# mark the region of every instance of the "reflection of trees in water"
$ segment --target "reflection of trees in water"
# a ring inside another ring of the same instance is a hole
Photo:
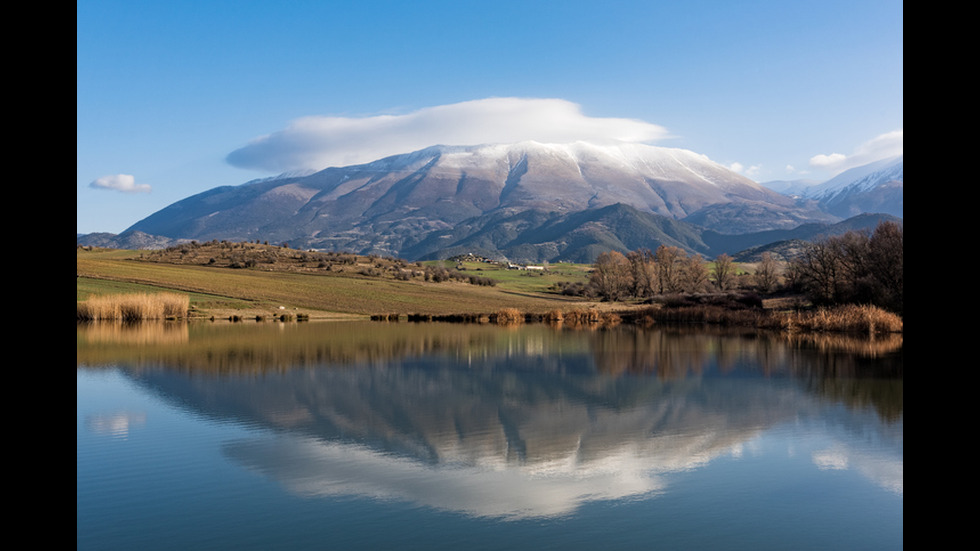
[[[150,336],[157,334],[158,328],[148,324],[131,327],[122,331],[107,332],[93,324],[77,327],[77,359],[79,364],[97,365],[114,361],[124,361],[131,365],[157,365],[163,363],[171,367],[218,373],[261,373],[267,371],[326,365],[367,365],[397,359],[466,351],[470,354],[491,354],[512,338],[503,338],[495,327],[454,324],[391,324],[338,322],[334,323],[296,323],[200,324],[184,325],[185,338],[182,347]]]
[[[747,366],[765,375],[790,375],[806,382],[806,388],[828,399],[840,402],[853,409],[872,407],[884,420],[895,421],[901,419],[903,412],[903,340],[901,334],[870,339],[831,334],[796,335],[718,332],[702,329],[680,328],[647,330],[625,327],[616,331],[602,331],[591,334],[591,349],[596,367],[600,372],[611,375],[638,374],[654,375],[662,380],[682,380],[687,377],[700,375],[713,368],[722,374]]]
[[[806,381],[808,390],[827,399],[837,401],[852,409],[872,408],[882,419],[891,422],[902,420],[903,413],[903,355],[902,336],[879,338],[872,341],[842,341],[833,337],[818,338],[814,336],[806,339],[799,339],[791,349],[794,351],[792,367],[796,376]],[[850,353],[841,353],[845,349]]]
[[[709,361],[715,356],[717,340],[714,336],[692,334],[682,335],[660,331],[650,331],[624,327],[622,330],[597,332],[590,334],[591,348],[596,367],[602,373],[616,375],[627,373],[636,374],[654,374],[665,380],[684,378],[688,375],[701,373]]]
[[[654,374],[663,379],[674,379],[701,373],[709,366],[716,366],[722,373],[750,365],[766,374],[799,370],[806,372],[819,371],[829,375],[854,376],[865,374],[870,369],[880,376],[901,376],[901,362],[894,359],[901,357],[902,335],[893,335],[868,339],[836,334],[811,334],[807,335],[726,331],[715,331],[709,328],[672,327],[649,330],[625,326],[613,331],[599,331],[590,334],[590,345],[598,370],[607,374],[638,373]]]
[[[590,352],[598,370],[605,374],[642,373],[670,379],[702,373],[708,364],[726,372],[748,365],[767,374],[799,369],[799,354],[821,354],[815,368],[811,357],[806,357],[805,371],[816,369],[830,374],[850,376],[871,368],[880,370],[879,375],[901,376],[901,363],[879,361],[901,353],[902,335],[895,335],[871,339],[829,334],[793,334],[734,332],[703,327],[661,327],[646,329],[633,326],[571,328],[529,324],[504,329],[495,325],[436,323],[335,323],[221,325],[172,323],[144,323],[129,325],[118,323],[91,323],[77,326],[77,363],[95,365],[115,361],[162,363],[183,368],[228,373],[288,369],[300,366],[370,364],[404,358],[446,354],[480,358],[498,355],[546,355],[572,350]]]
[[[678,381],[710,372],[724,374],[741,369],[768,376],[787,375],[803,379],[810,391],[855,407],[873,406],[885,419],[895,419],[902,414],[902,336],[865,339],[829,334],[801,335],[718,330],[704,327],[664,326],[648,329],[627,325],[594,329],[569,329],[537,324],[505,329],[492,325],[437,323],[340,323],[210,325],[206,324],[87,324],[78,328],[77,364],[82,365],[126,364],[136,368],[147,365],[221,374],[258,374],[306,367],[387,365],[394,361],[424,358],[429,365],[447,359],[458,365],[472,365],[491,360],[503,360],[512,369],[523,369],[525,374],[566,371],[574,364],[585,370],[589,359],[597,372],[613,379],[628,375],[654,376],[659,381]],[[888,386],[879,379],[894,379]]]
[[[903,419],[903,379],[851,378],[820,376],[814,375],[808,382],[808,389],[830,400],[838,401],[853,409],[873,409],[884,421],[895,422]]]

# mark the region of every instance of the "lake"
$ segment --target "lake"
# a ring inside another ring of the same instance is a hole
[[[901,337],[865,339],[769,336],[685,328],[573,328],[533,324],[518,326],[397,322],[209,323],[77,326],[77,549],[202,549],[779,549],[903,549],[903,358]]]

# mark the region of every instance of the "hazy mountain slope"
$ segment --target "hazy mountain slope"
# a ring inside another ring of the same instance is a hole
[[[763,187],[773,190],[784,195],[795,196],[802,196],[808,188],[823,183],[818,180],[802,179],[796,180],[781,180],[767,181],[762,183]]]
[[[733,255],[740,252],[757,255],[766,250],[783,248],[787,242],[810,242],[831,236],[840,235],[850,231],[871,231],[882,222],[891,221],[902,223],[902,219],[886,214],[863,214],[832,224],[805,224],[789,230],[773,230],[735,235],[724,234],[709,230],[702,232],[701,237],[712,256],[723,252]],[[799,248],[798,244],[790,245],[794,250]]]

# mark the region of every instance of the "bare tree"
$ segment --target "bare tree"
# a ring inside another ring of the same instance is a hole
[[[755,275],[756,283],[763,292],[771,292],[778,284],[778,263],[770,252],[764,252],[756,268]]]
[[[656,274],[656,266],[653,253],[648,249],[640,249],[627,254],[627,260],[629,261],[632,280],[632,284],[631,293],[637,297],[648,297],[654,293]]]
[[[900,225],[894,222],[883,222],[876,227],[868,242],[868,252],[866,258],[866,272],[869,276],[868,289],[874,303],[898,313],[903,313],[904,291],[904,274],[903,270],[904,252],[904,230]]]
[[[819,304],[837,304],[855,301],[857,278],[863,264],[864,250],[866,249],[867,235],[859,232],[847,232],[846,234],[828,237],[807,245],[801,254],[794,262],[795,280],[810,297],[813,302]]]
[[[823,304],[860,303],[877,305],[899,313],[903,313],[903,259],[904,239],[902,227],[894,222],[886,222],[879,225],[872,234],[851,231],[839,236],[828,237],[808,245],[800,256],[791,264],[794,283],[806,293],[814,303]]]
[[[627,296],[632,285],[632,279],[630,273],[630,263],[624,255],[616,251],[599,254],[593,266],[593,271],[590,277],[590,286],[594,288],[597,295],[605,300],[614,301],[620,300]]]
[[[658,292],[662,294],[676,292],[680,289],[680,270],[681,261],[686,257],[686,253],[678,247],[661,245],[657,248],[655,256]]]
[[[733,258],[724,253],[715,258],[714,262],[713,277],[715,283],[718,288],[723,291],[730,289],[735,281],[735,268]]]
[[[681,286],[684,291],[690,293],[696,293],[704,291],[707,287],[709,282],[709,273],[705,262],[701,256],[696,254],[692,254],[685,259],[682,264],[681,277]]]

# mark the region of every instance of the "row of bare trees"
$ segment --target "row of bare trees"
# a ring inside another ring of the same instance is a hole
[[[726,254],[719,255],[711,265],[698,255],[689,255],[683,250],[677,247],[662,245],[654,251],[642,249],[625,254],[615,251],[603,253],[595,260],[589,283],[589,291],[604,300],[614,301],[634,297],[643,298],[659,294],[686,293],[698,293],[713,289],[730,290],[735,286],[737,276],[733,258]]]
[[[903,260],[904,242],[904,231],[900,224],[890,221],[879,224],[872,233],[851,231],[842,235],[829,237],[810,244],[797,259],[791,262],[787,274],[794,286],[808,295],[812,302],[823,305],[855,303],[875,305],[903,315],[904,288]]]
[[[624,254],[613,251],[601,254],[595,261],[588,285],[577,292],[610,301],[650,297],[656,295],[749,289],[765,294],[786,289],[805,294],[815,305],[860,304],[877,306],[903,315],[904,289],[903,259],[904,251],[904,232],[901,224],[889,221],[881,223],[872,231],[851,231],[841,235],[824,238],[808,244],[799,256],[788,262],[778,261],[768,253],[764,253],[750,276],[738,273],[732,256],[721,254],[710,263],[697,254],[690,255],[680,248],[661,245],[654,251],[643,249]]]

